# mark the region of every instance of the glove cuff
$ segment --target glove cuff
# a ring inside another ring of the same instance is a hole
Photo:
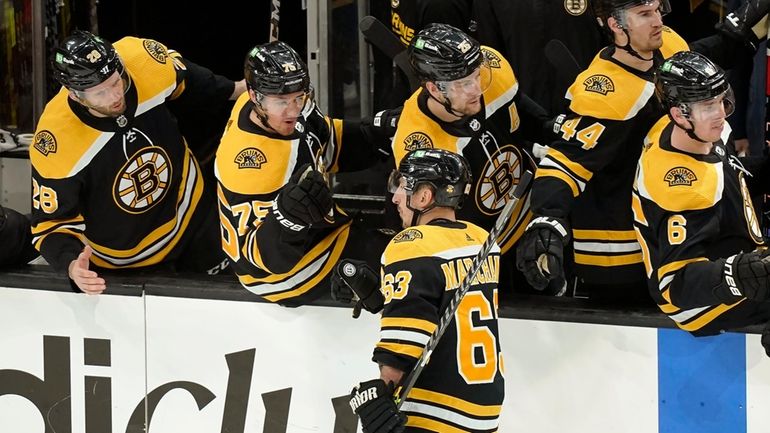
[[[300,232],[307,228],[307,225],[300,224],[295,222],[282,212],[281,212],[279,208],[278,203],[281,198],[280,194],[276,198],[272,205],[272,213],[278,223],[283,227],[293,232]]]
[[[526,229],[528,231],[534,228],[545,228],[550,230],[559,235],[564,245],[567,244],[571,238],[571,231],[568,223],[565,219],[547,216],[537,216],[529,223]]]

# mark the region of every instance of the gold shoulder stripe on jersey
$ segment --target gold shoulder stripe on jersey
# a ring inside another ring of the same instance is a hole
[[[586,11],[587,7],[587,0],[565,0],[564,3],[565,10],[571,15],[576,16],[580,16]]]
[[[262,165],[267,162],[267,159],[263,152],[254,147],[250,147],[243,150],[236,155],[234,161],[238,166],[239,169],[248,169],[253,168],[260,169]]]
[[[482,46],[481,50],[491,68],[501,68],[501,60],[499,56],[492,51]]]
[[[39,151],[42,155],[46,156],[50,153],[55,153],[57,150],[57,144],[56,140],[54,136],[50,131],[46,130],[42,130],[37,133],[34,138],[34,142],[33,147]]]
[[[408,135],[404,140],[405,150],[409,151],[421,149],[434,148],[431,138],[426,134],[422,132],[415,132]]]
[[[679,166],[671,169],[666,173],[664,177],[664,181],[668,183],[669,187],[678,186],[691,186],[693,182],[698,180],[694,172],[688,168]]]
[[[151,57],[161,64],[165,64],[168,56],[166,49],[163,45],[156,41],[151,39],[143,39],[143,45],[145,49]]]
[[[597,74],[588,77],[583,83],[586,91],[591,92],[598,93],[604,95],[615,91],[615,87],[613,82],[608,76],[601,74]]]
[[[416,229],[408,229],[398,234],[398,235],[392,239],[395,244],[396,243],[405,242],[409,242],[413,241],[417,239],[423,239],[423,233]]]

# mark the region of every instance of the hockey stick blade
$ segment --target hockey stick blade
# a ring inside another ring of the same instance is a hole
[[[412,91],[416,90],[419,86],[419,82],[408,60],[406,53],[406,47],[401,42],[397,36],[391,32],[389,28],[376,18],[372,16],[364,16],[359,23],[359,29],[364,36],[366,40],[381,51],[387,56],[403,71],[407,78]]]
[[[438,326],[431,335],[421,355],[413,369],[404,381],[397,399],[397,405],[399,410],[428,362],[432,353],[454,317],[464,296],[470,289],[471,283],[478,273],[497,240],[504,226],[511,216],[516,205],[528,189],[533,176],[530,171],[526,171],[522,175],[517,186],[513,191],[511,198],[500,213],[491,231],[477,254],[473,259],[471,266],[439,320]]]
[[[558,78],[569,85],[573,83],[582,69],[570,51],[561,40],[551,39],[546,45],[544,49],[545,56],[549,62],[556,70]]]

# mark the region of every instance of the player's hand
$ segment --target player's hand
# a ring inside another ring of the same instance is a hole
[[[406,416],[398,410],[393,397],[394,387],[392,383],[386,385],[382,379],[375,379],[366,382],[362,382],[351,391],[350,408],[360,417],[363,433],[398,433],[403,431],[406,420]]]
[[[516,257],[517,267],[524,275],[529,283],[536,289],[541,291],[547,288],[551,281],[556,281],[551,286],[563,289],[565,279],[563,267],[564,246],[568,242],[570,237],[566,221],[559,218],[542,216],[534,219],[530,222],[525,233],[518,242]],[[560,290],[559,295],[564,293]]]
[[[331,216],[333,204],[331,191],[322,173],[313,169],[308,163],[299,169],[282,189],[276,200],[275,210],[280,214],[275,217],[286,219],[295,225],[303,228],[312,224],[320,223]]]
[[[736,254],[724,260],[722,279],[722,284],[716,288],[718,296],[725,300],[725,303],[731,304],[742,298],[746,298],[759,302],[763,302],[770,299],[770,250],[756,251]]]
[[[379,278],[365,261],[347,259],[343,259],[334,267],[331,277],[331,294],[333,299],[345,303],[350,303],[356,300],[353,317],[357,318],[362,308],[371,313],[375,314],[381,311],[384,305],[384,298],[380,290]]]
[[[77,259],[72,261],[69,266],[68,271],[69,278],[74,281],[78,288],[85,293],[90,295],[101,294],[106,288],[106,284],[104,279],[99,277],[97,273],[89,269],[90,263],[90,258],[93,252],[91,246],[86,246],[79,255]]]

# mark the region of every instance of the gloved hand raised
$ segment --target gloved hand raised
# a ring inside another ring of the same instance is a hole
[[[303,229],[310,225],[322,222],[326,218],[331,218],[330,214],[333,204],[331,191],[322,173],[313,169],[310,164],[306,164],[294,173],[287,184],[282,187],[273,207],[273,212],[281,224],[293,230],[298,231]]]
[[[362,382],[351,391],[350,407],[360,417],[363,433],[398,433],[403,431],[407,416],[398,411],[393,395],[394,387],[392,383],[386,385],[382,379],[375,379],[366,382]]]
[[[553,217],[541,216],[532,220],[528,226],[525,233],[518,242],[516,257],[517,267],[525,276],[528,282],[537,290],[543,290],[548,286],[550,281],[556,280],[560,289],[564,286],[561,282],[565,280],[563,265],[564,247],[570,238],[569,231],[565,220]]]
[[[717,24],[717,30],[731,37],[742,41],[752,49],[756,50],[760,41],[767,36],[767,28],[766,24],[767,16],[770,11],[770,0],[744,0],[742,4],[737,9],[726,16],[723,22]]]

